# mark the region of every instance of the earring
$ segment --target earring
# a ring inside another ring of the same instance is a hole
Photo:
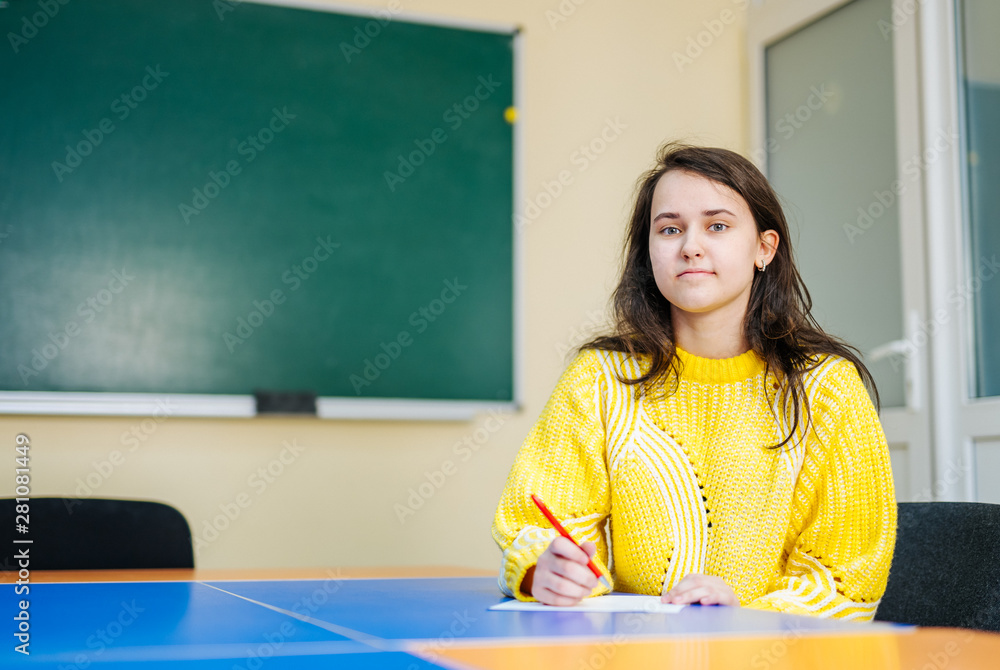
[[[762,260],[759,266],[758,267],[759,271],[762,273],[765,271],[766,267],[766,263]]]

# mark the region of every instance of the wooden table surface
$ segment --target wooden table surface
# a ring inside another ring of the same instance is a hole
[[[858,633],[833,632],[768,634],[741,637],[719,634],[659,639],[616,638],[587,640],[468,639],[444,649],[416,646],[414,652],[428,660],[455,668],[515,668],[519,670],[601,670],[619,668],[672,667],[699,670],[747,669],[778,670],[789,668],[871,670],[1000,670],[1000,634],[954,629],[901,629],[888,632],[883,628],[866,631],[862,627]],[[71,571],[31,571],[31,583],[185,581],[351,579],[494,576],[493,571],[447,566],[415,567],[147,570]],[[17,572],[0,574],[0,583],[17,582]]]

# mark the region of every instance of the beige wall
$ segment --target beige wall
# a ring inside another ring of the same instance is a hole
[[[239,500],[250,504],[196,556],[199,567],[340,566],[450,564],[489,568],[498,566],[499,553],[490,536],[491,515],[516,452],[567,361],[564,348],[579,342],[574,333],[603,311],[614,282],[627,202],[635,177],[648,166],[656,146],[666,138],[679,138],[744,150],[747,144],[743,0],[548,0],[402,0],[404,11],[523,25],[523,163],[525,198],[534,198],[562,170],[571,170],[573,181],[556,200],[523,229],[525,369],[524,408],[498,426],[484,417],[465,423],[388,423],[325,421],[302,419],[204,420],[173,418],[144,424],[151,434],[134,452],[122,445],[122,436],[135,427],[142,433],[142,418],[77,418],[14,416],[0,417],[0,432],[13,457],[14,435],[23,431],[32,437],[32,496],[75,494],[80,480],[101,481],[94,495],[167,500],[183,512],[196,535],[204,536],[205,523]],[[458,468],[423,506],[401,523],[393,509],[448,459]],[[584,172],[571,158],[579,146],[599,137],[607,119],[618,119],[626,128]],[[266,488],[249,479],[281,454],[283,441],[294,441],[305,449]],[[672,56],[726,11],[731,9],[735,22],[714,24],[718,37],[703,33],[704,51],[680,72]],[[477,431],[490,437],[465,463],[453,452],[454,445]],[[95,469],[117,449],[123,457],[105,479]],[[13,495],[13,471],[1,478],[0,495]],[[387,2],[357,2],[381,9]]]

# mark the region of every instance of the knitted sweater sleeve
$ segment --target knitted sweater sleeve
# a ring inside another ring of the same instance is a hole
[[[853,364],[840,359],[824,376],[811,402],[813,422],[794,492],[791,522],[785,545],[786,561],[783,573],[775,576],[770,592],[746,605],[757,608],[847,619],[871,620],[884,592],[894,548],[896,529],[896,505],[887,444],[876,411]]]
[[[520,586],[528,569],[535,565],[556,534],[529,496],[534,493],[542,499],[577,542],[592,541],[598,545],[594,563],[610,581],[608,566],[609,547],[605,537],[605,526],[610,510],[610,488],[604,454],[605,435],[603,417],[599,353],[589,350],[579,354],[564,373],[540,416],[521,447],[509,476],[495,515],[492,534],[503,554],[498,585],[505,594],[523,600],[534,600],[520,591]],[[592,595],[603,593],[608,590],[598,585]]]

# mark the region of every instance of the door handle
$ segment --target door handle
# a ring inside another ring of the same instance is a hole
[[[918,310],[910,310],[907,322],[907,334],[906,339],[894,340],[873,348],[866,356],[869,362],[874,363],[897,355],[903,359],[905,392],[907,409],[913,412],[920,411],[923,392],[920,375],[920,367],[918,357],[919,348],[916,344],[916,335],[920,329],[920,316]]]

